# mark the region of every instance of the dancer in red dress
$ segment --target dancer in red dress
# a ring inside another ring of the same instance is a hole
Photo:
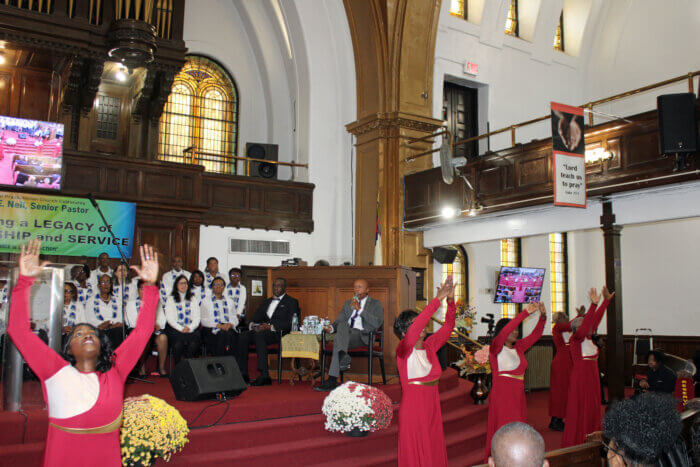
[[[564,419],[566,415],[566,408],[568,395],[569,381],[572,363],[569,347],[569,343],[571,335],[571,326],[566,315],[562,312],[554,313],[553,320],[555,324],[552,333],[553,341],[555,346],[556,352],[551,365],[550,376],[549,407],[549,412],[551,419],[549,428],[556,431],[564,431]]]
[[[496,324],[496,334],[489,349],[489,358],[492,371],[492,388],[489,398],[488,429],[485,450],[485,463],[490,455],[491,440],[496,431],[503,425],[513,422],[521,422],[526,423],[526,403],[524,389],[524,375],[527,365],[524,352],[532,346],[541,337],[546,319],[546,309],[542,303],[531,303],[513,319],[503,318]],[[529,316],[539,311],[539,321],[529,336],[518,340],[518,326]]]
[[[584,443],[586,434],[601,430],[601,396],[598,363],[598,347],[592,342],[591,337],[597,328],[614,293],[610,293],[607,288],[603,287],[602,292],[604,300],[596,310],[596,307],[601,298],[597,293],[595,288],[590,289],[589,296],[592,303],[584,318],[577,318],[571,322],[574,333],[570,340],[570,351],[573,364],[570,377],[566,416],[566,422],[563,435],[562,448]]]
[[[410,310],[401,313],[394,324],[394,331],[401,340],[396,351],[398,368],[402,390],[402,396],[399,417],[398,466],[403,467],[411,466],[434,467],[447,466],[446,446],[444,437],[438,386],[442,370],[436,353],[446,342],[450,336],[455,324],[456,307],[454,300],[454,286],[450,275],[438,290],[436,296],[420,314]],[[426,339],[426,328],[432,315],[436,312],[443,298],[447,298],[447,309],[444,325],[436,332]]]
[[[149,246],[141,246],[141,267],[131,266],[148,285],[143,289],[143,304],[134,330],[111,356],[108,342],[98,330],[87,324],[77,324],[69,336],[62,356],[50,349],[30,330],[29,319],[30,287],[46,263],[39,264],[40,241],[32,240],[25,249],[23,245],[19,262],[20,275],[13,293],[9,315],[8,334],[41,382],[49,417],[49,425],[43,462],[43,466],[121,466],[120,431],[122,417],[124,382],[138,360],[153,331],[159,290],[155,285],[158,273],[158,259]]]

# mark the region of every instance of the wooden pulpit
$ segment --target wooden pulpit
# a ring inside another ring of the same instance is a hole
[[[268,279],[267,290],[271,292],[273,279],[284,278],[287,282],[287,293],[299,301],[302,320],[304,316],[314,315],[334,321],[339,314],[344,303],[353,297],[353,284],[356,279],[365,279],[369,284],[371,297],[380,301],[384,309],[384,357],[388,376],[397,375],[395,351],[399,341],[393,331],[394,318],[403,310],[415,308],[416,290],[415,272],[409,268],[397,266],[358,267],[344,266],[320,267],[281,267],[268,269]],[[345,375],[356,380],[366,380],[367,364],[365,359],[355,358],[349,371]],[[374,367],[379,369],[375,360]],[[375,372],[375,380],[379,373]]]

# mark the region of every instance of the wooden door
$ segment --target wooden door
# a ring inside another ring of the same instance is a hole
[[[267,276],[267,268],[258,266],[241,266],[242,276],[241,280],[247,291],[247,299],[245,316],[248,323],[256,311],[263,301],[267,298],[271,291],[268,291]],[[262,291],[262,295],[254,295],[253,281],[256,281],[256,284],[260,284]]]
[[[452,133],[455,141],[457,141],[474,136],[478,135],[477,90],[451,83],[445,82],[444,87],[443,118],[447,123],[448,128]],[[473,141],[454,148],[454,156],[472,158],[478,156],[478,141]]]

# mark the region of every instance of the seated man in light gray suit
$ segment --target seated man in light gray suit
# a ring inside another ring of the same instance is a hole
[[[375,332],[383,325],[384,313],[381,302],[369,296],[369,286],[366,280],[359,279],[354,282],[354,297],[345,302],[339,316],[333,324],[323,329],[327,333],[335,333],[332,359],[328,373],[329,377],[323,384],[314,388],[318,391],[330,391],[339,385],[338,380],[341,371],[345,371],[350,368],[351,359],[347,352],[350,349],[369,344],[369,332]]]

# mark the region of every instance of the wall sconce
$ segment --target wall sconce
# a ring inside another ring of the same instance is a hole
[[[442,208],[441,213],[442,217],[446,219],[449,219],[454,218],[457,212],[453,207],[447,206]]]
[[[612,159],[613,153],[607,149],[602,147],[598,147],[591,150],[585,150],[585,163],[588,164],[600,162],[607,160]]]

